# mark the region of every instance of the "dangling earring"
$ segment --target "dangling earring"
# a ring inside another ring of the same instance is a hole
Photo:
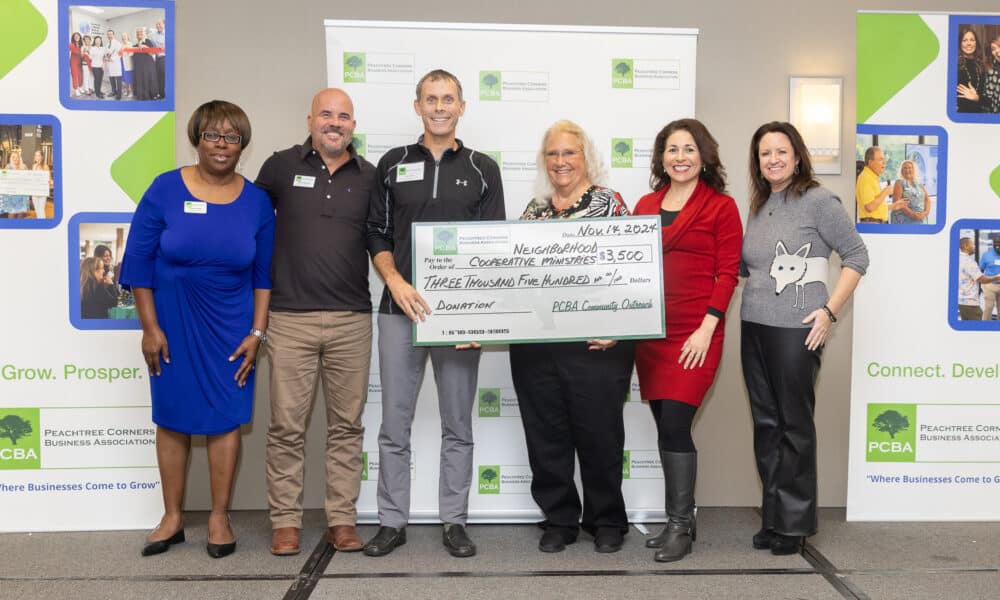
[[[794,174],[799,174],[799,163],[796,163],[794,170]]]
[[[707,172],[707,168],[704,164],[701,171],[703,175],[704,174]]]

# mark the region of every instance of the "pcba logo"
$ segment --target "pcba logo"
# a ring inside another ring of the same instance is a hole
[[[343,57],[343,72],[344,82],[351,83],[364,83],[366,80],[366,57],[365,53],[351,52],[344,52]]]
[[[612,168],[632,168],[633,164],[633,138],[612,138],[611,143],[612,152],[611,160]]]
[[[480,465],[478,468],[479,479],[478,477],[478,494],[500,494],[500,465]]]
[[[866,458],[867,462],[914,462],[916,442],[916,404],[869,404],[867,411],[867,437]]]
[[[499,417],[501,413],[501,396],[499,388],[479,388],[478,393],[479,417]]]
[[[39,408],[11,408],[0,410],[0,470],[29,469],[36,469],[40,468]]]
[[[633,59],[619,58],[614,58],[612,61],[612,71],[611,75],[612,83],[612,88],[625,89],[630,89],[634,87],[633,66]]]
[[[458,253],[457,238],[457,228],[453,227],[433,227],[433,255],[454,255]]]
[[[500,71],[480,71],[479,76],[480,87],[479,94],[481,101],[500,101],[502,98],[502,75]]]

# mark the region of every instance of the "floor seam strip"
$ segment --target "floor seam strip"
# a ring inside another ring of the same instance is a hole
[[[336,551],[326,540],[324,535],[307,559],[299,574],[292,582],[282,600],[308,600],[315,588],[319,580]]]
[[[859,588],[842,573],[817,549],[810,542],[805,542],[801,556],[814,567],[817,573],[821,576],[844,597],[853,600],[870,600],[869,596]]]

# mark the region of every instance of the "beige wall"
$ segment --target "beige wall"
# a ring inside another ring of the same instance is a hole
[[[698,27],[697,115],[720,141],[723,162],[728,168],[731,194],[737,199],[745,218],[747,202],[746,168],[749,138],[757,126],[766,121],[787,119],[789,75],[844,76],[844,175],[823,178],[824,184],[849,202],[853,201],[853,148],[855,75],[855,22],[857,10],[956,10],[952,3],[891,0],[812,2],[778,2],[770,0],[651,3],[637,0],[567,2],[563,1],[511,0],[490,3],[352,2],[309,0],[178,0],[176,9],[178,163],[191,163],[193,156],[182,132],[187,118],[198,104],[214,97],[239,103],[249,114],[254,127],[252,144],[243,158],[243,172],[252,179],[269,152],[300,142],[307,135],[304,121],[312,93],[326,85],[324,18],[679,27]],[[752,455],[752,427],[739,363],[738,292],[731,306],[724,357],[716,383],[697,421],[695,435],[701,456],[697,499],[701,505],[757,505],[759,488]],[[847,451],[852,315],[849,305],[826,349],[818,390],[820,504],[841,507],[846,503]],[[263,444],[267,415],[266,378],[260,380],[254,424],[247,431],[234,508],[264,507]],[[308,451],[306,504],[321,507],[323,416],[315,412]],[[201,509],[208,505],[204,451],[197,450],[193,462],[188,507]],[[969,12],[997,10],[996,0],[966,0],[961,8]],[[360,105],[356,110],[361,127],[379,118]],[[892,40],[886,40],[885,52],[892,52]]]

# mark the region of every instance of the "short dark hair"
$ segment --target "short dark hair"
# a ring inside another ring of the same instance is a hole
[[[110,247],[103,245],[97,245],[94,250],[93,257],[99,258],[103,258],[104,252],[111,253]]]
[[[238,106],[227,101],[219,100],[213,100],[203,104],[196,109],[189,120],[187,130],[188,139],[193,146],[198,146],[200,136],[209,126],[223,123],[227,120],[242,138],[241,143],[241,148],[246,148],[251,138],[251,127],[249,119],[244,111]]]
[[[764,177],[760,167],[759,152],[760,141],[767,133],[782,133],[790,140],[797,159],[797,172],[793,174],[792,180],[788,187],[794,197],[798,197],[810,189],[820,185],[814,176],[808,149],[798,131],[791,123],[772,121],[759,127],[752,137],[750,148],[749,171],[751,191],[750,212],[755,215],[766,202],[771,193],[770,184]]]
[[[651,163],[650,187],[654,190],[660,190],[669,183],[669,178],[665,171],[663,163],[663,156],[665,152],[667,139],[674,133],[678,131],[686,131],[693,137],[703,164],[703,171],[699,175],[702,181],[719,193],[724,193],[726,186],[726,174],[725,169],[720,160],[717,142],[705,125],[696,119],[688,118],[673,121],[669,123],[660,131],[655,139]]]
[[[458,92],[458,99],[463,101],[463,91],[461,83],[455,75],[443,69],[435,69],[424,75],[418,82],[416,86],[416,98],[418,101],[421,97],[422,85],[427,81],[433,81],[444,80],[452,82],[456,85]]]
[[[878,146],[871,146],[866,149],[864,155],[864,159],[866,166],[870,162],[875,158],[875,151],[882,149]]]

